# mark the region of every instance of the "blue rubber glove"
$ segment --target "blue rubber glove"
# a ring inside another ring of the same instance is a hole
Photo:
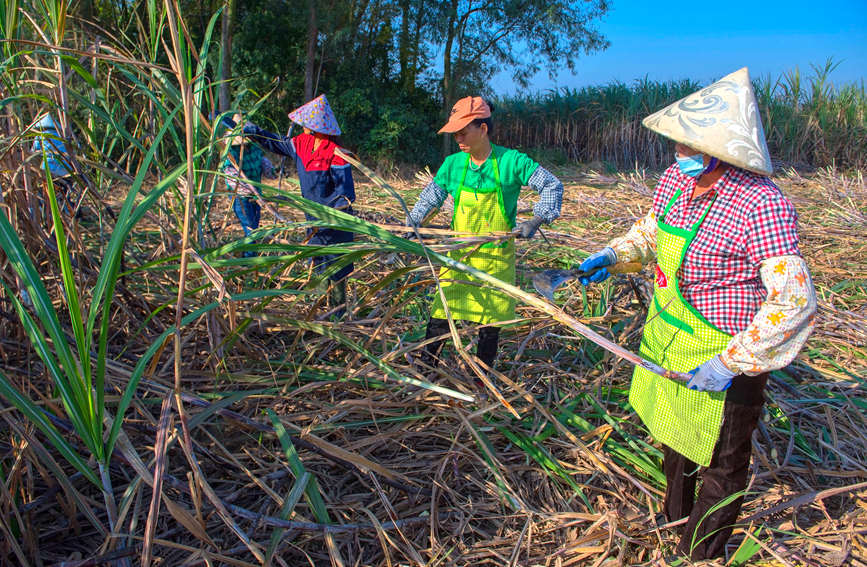
[[[582,285],[589,285],[589,283],[598,283],[603,281],[611,275],[605,267],[617,263],[617,256],[615,251],[611,247],[607,247],[602,250],[592,254],[579,265],[578,269],[582,271],[589,271],[598,268],[602,268],[590,276],[578,278]]]
[[[727,390],[731,385],[735,373],[728,369],[722,361],[719,354],[692,371],[693,376],[688,382],[686,386],[693,390],[704,391],[713,391],[718,392]]]

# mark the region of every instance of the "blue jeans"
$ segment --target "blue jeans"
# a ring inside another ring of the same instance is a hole
[[[233,210],[237,217],[242,227],[245,237],[250,235],[250,233],[259,227],[261,208],[255,198],[238,196],[236,195],[233,200]],[[248,251],[243,254],[244,257],[255,256],[255,252]]]

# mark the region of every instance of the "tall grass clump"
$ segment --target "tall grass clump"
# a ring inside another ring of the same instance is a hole
[[[610,164],[632,167],[636,164],[646,166],[664,164],[670,153],[669,145],[661,138],[641,126],[641,120],[650,113],[695,91],[700,85],[691,81],[654,82],[644,78],[631,85],[618,82],[599,87],[565,88],[535,95],[499,99],[497,106],[497,138],[506,145],[525,148],[561,148],[569,159],[581,162],[602,161]]]
[[[630,85],[618,82],[598,87],[567,88],[533,95],[509,97],[498,100],[498,138],[507,145],[524,148],[557,149],[565,152],[569,159],[581,162],[602,161],[613,167],[664,167],[670,164],[671,143],[640,126],[644,117],[699,89],[701,85],[691,80],[658,82],[643,78]],[[867,157],[867,93],[863,84],[834,85],[829,77],[839,64],[829,59],[823,66],[812,66],[812,73],[804,77],[797,67],[777,78],[759,77],[753,80],[771,155],[777,162],[800,167],[816,168],[834,165],[845,169],[864,167]]]
[[[755,79],[754,85],[770,150],[773,157],[786,164],[816,168],[834,166],[844,169],[864,167],[867,163],[867,91],[863,82],[859,84],[834,85],[829,76],[840,64],[830,59],[822,65],[811,65],[812,73],[805,78],[797,67],[783,74],[775,80],[769,77]]]

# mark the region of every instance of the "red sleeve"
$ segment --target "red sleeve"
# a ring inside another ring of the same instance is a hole
[[[331,161],[331,167],[339,167],[343,166],[348,165],[346,161],[342,158],[336,155],[332,154]],[[332,151],[338,147],[334,144]]]

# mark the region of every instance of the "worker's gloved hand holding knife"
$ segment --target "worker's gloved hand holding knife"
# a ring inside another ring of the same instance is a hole
[[[533,285],[537,292],[553,302],[553,293],[562,284],[573,279],[577,279],[584,285],[601,282],[613,274],[636,273],[642,269],[642,264],[638,262],[622,263],[617,263],[616,253],[610,248],[606,248],[601,251],[595,253],[588,257],[585,261],[569,270],[557,269],[552,269],[537,273],[533,278]]]
[[[529,239],[533,237],[541,225],[545,221],[542,217],[534,215],[530,220],[521,222],[516,225],[514,232],[517,237],[525,239]]]
[[[581,284],[586,286],[590,283],[599,283],[610,277],[610,273],[606,266],[612,266],[617,263],[617,256],[615,251],[611,247],[607,247],[602,250],[592,254],[579,265],[574,266],[573,269],[582,272],[588,273],[588,275],[578,277]]]
[[[693,376],[687,383],[687,387],[694,390],[703,391],[713,391],[717,392],[727,390],[731,385],[735,373],[728,369],[721,359],[719,355],[707,361],[689,373]]]
[[[735,374],[729,370],[717,355],[689,373],[693,376],[686,385],[691,389],[701,391],[724,391],[730,387]],[[579,280],[584,286],[592,282],[596,283],[606,280],[610,275],[607,266],[614,266],[617,262],[617,254],[611,247],[607,247],[591,255],[575,268],[581,272],[593,272],[586,276],[580,276]]]

